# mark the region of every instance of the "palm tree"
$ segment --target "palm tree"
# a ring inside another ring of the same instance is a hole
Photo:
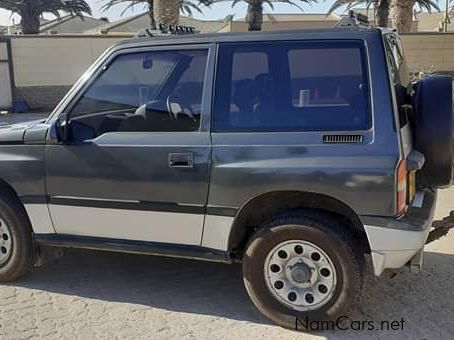
[[[201,5],[208,6],[214,1],[210,0],[201,0],[197,1],[193,0],[109,0],[101,9],[105,11],[116,5],[126,3],[128,4],[121,14],[122,15],[128,10],[139,4],[145,4],[147,8],[150,18],[150,26],[153,30],[157,27],[157,23],[172,24],[178,24],[179,16],[180,11],[189,15],[192,15],[193,11],[196,11],[202,13]]]
[[[102,9],[100,10],[106,11],[115,6],[126,2],[128,4],[123,10],[121,13],[121,16],[130,9],[133,9],[136,5],[141,4],[146,4],[148,12],[150,19],[150,28],[152,29],[156,29],[156,22],[154,16],[154,0],[131,0],[133,1],[125,0],[110,0],[100,8]]]
[[[58,17],[60,16],[60,10],[74,16],[78,16],[83,20],[83,13],[91,15],[91,9],[87,2],[83,0],[0,0],[0,7],[18,14],[21,18],[21,30],[23,34],[38,34],[40,26],[40,18],[43,13],[51,13]]]
[[[336,0],[328,11],[328,14],[345,5],[347,9],[352,9],[360,5],[365,5],[367,9],[373,5],[376,9],[377,24],[381,27],[388,27],[389,13],[392,12],[392,23],[399,33],[410,32],[413,14],[413,8],[415,4],[421,9],[427,10],[429,13],[433,9],[440,10],[436,2],[431,0]],[[398,12],[395,10],[399,8]]]
[[[285,3],[297,7],[302,11],[304,10],[299,6],[299,2],[308,4],[309,3],[316,2],[316,0],[232,0],[232,7],[243,1],[248,6],[246,20],[248,24],[248,31],[260,31],[262,26],[263,20],[263,10],[264,4],[267,4],[273,11],[274,9],[273,3]],[[213,3],[220,2],[229,1],[231,0],[214,0]]]
[[[341,7],[346,5],[346,10],[350,10],[357,6],[365,5],[368,10],[372,5],[376,6],[376,15],[377,23],[379,27],[388,27],[389,14],[390,4],[390,0],[336,0],[333,4],[328,11],[328,14],[330,14]]]

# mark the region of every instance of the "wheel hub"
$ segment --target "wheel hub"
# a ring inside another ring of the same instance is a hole
[[[326,253],[316,245],[307,241],[299,240],[293,240],[280,243],[269,253],[265,262],[265,280],[268,287],[273,296],[282,303],[291,308],[298,311],[307,311],[316,309],[327,303],[333,295],[336,287],[336,272],[333,263]]]
[[[8,260],[11,253],[12,247],[12,241],[11,234],[8,227],[4,221],[0,219],[0,266]]]
[[[290,271],[292,280],[298,283],[305,283],[309,282],[311,275],[311,270],[304,262],[300,262],[290,267]]]

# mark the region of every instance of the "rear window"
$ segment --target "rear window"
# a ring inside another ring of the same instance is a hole
[[[283,43],[229,44],[220,45],[215,99],[213,131],[301,131],[332,130],[367,130],[370,126],[370,110],[364,48],[361,43],[351,42],[314,43],[300,42],[287,42]]]

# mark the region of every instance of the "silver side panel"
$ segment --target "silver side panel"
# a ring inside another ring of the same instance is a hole
[[[49,204],[49,208],[55,225],[57,233],[75,235],[145,241],[193,245],[200,245],[204,216],[200,214],[175,213],[134,210],[97,208],[56,205]]]
[[[226,252],[228,248],[228,241],[232,225],[234,218],[230,217],[210,215],[206,215],[205,224],[202,241],[202,246],[204,247],[221,250]]]
[[[56,233],[50,216],[49,211],[47,204],[25,204],[25,208],[30,220],[32,227],[32,229],[35,234],[51,234]]]

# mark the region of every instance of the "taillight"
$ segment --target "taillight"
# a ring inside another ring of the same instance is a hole
[[[407,200],[407,169],[405,160],[401,160],[399,164],[396,171],[397,183],[397,194],[396,211],[396,215],[399,216],[405,212]]]

